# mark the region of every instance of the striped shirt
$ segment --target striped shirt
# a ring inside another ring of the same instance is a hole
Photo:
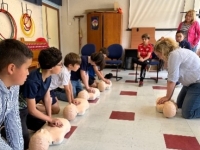
[[[182,48],[178,48],[170,53],[168,61],[168,81],[176,82],[178,81],[184,85],[182,86],[188,86],[191,84],[196,83],[199,79],[200,81],[200,60],[196,53],[193,52],[187,49]]]
[[[183,23],[181,27],[181,29],[184,33],[184,38],[187,42],[188,40],[188,31],[191,25],[189,24]]]
[[[0,150],[22,150],[24,149],[24,145],[23,141],[21,123],[19,113],[18,100],[19,90],[19,86],[13,86],[8,89],[0,79],[0,126],[4,123],[6,134],[7,142],[2,139],[0,135]]]

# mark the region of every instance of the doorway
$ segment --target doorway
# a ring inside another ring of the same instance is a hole
[[[59,13],[59,9],[53,7],[43,3],[42,6],[42,14],[43,30],[43,35],[45,39],[46,39],[49,44],[50,47],[55,47],[59,49],[60,49],[60,28]]]

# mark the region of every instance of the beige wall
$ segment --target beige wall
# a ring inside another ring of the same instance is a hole
[[[83,15],[83,13],[85,18],[81,19],[81,27],[83,31],[83,35],[82,44],[83,45],[87,43],[87,31],[86,24],[87,24],[86,20],[86,16],[84,13],[84,11],[88,9],[108,8],[112,8],[114,6],[114,2],[117,1],[122,9],[123,11],[123,20],[122,41],[122,45],[124,48],[129,47],[130,43],[130,37],[131,32],[126,30],[128,26],[128,20],[129,0],[63,0],[63,6],[61,9],[61,21],[62,19],[61,26],[61,37],[62,43],[61,45],[63,53],[65,54],[71,51],[77,52],[78,54],[78,20],[73,21],[73,17],[77,15]],[[175,31],[156,31],[155,38],[158,39],[162,36],[175,38]],[[186,11],[193,8],[193,5],[194,1],[200,1],[198,0],[186,0],[186,4],[185,11]]]
[[[81,20],[81,26],[83,33],[82,45],[86,44],[87,40],[86,19],[86,15],[84,13],[86,9],[110,8],[114,7],[114,2],[117,1],[122,9],[123,11],[123,20],[122,41],[122,45],[124,48],[129,47],[130,43],[130,31],[126,31],[128,24],[128,18],[129,0],[67,0],[63,0],[63,5],[64,6],[60,7],[51,3],[46,0],[42,1],[59,9],[60,9],[60,18],[61,24],[60,22],[61,49],[64,55],[72,51],[78,53],[78,19],[74,20],[73,17],[77,15],[83,15],[83,13],[85,17]],[[28,8],[32,10],[32,17],[35,23],[36,29],[35,35],[31,38],[28,39],[34,40],[38,37],[43,36],[42,25],[42,13],[41,7],[27,2],[22,0],[7,0],[3,2],[8,3],[9,7],[9,11],[13,16],[17,24],[18,28],[18,33],[17,37],[25,37],[20,29],[20,25],[19,21],[22,13],[21,8],[21,2],[23,2],[25,9],[25,3],[28,3]],[[7,18],[0,12],[0,32],[8,38],[10,33],[10,28],[6,28],[9,24]],[[175,33],[174,31],[156,31],[156,40],[162,36],[169,37],[174,37]],[[195,1],[197,5],[199,0],[186,0],[186,9],[184,10],[192,9],[194,1]],[[194,7],[196,9],[200,8],[200,5]]]
[[[24,38],[30,40],[34,40],[38,37],[42,37],[43,36],[42,31],[42,21],[41,7],[36,7],[36,5],[34,5],[28,2],[20,0],[3,0],[5,1],[3,2],[8,4],[8,11],[13,17],[14,18],[17,25],[17,39],[19,39],[21,37],[26,37]],[[31,15],[34,21],[35,25],[35,33],[33,37],[31,38],[27,38],[22,32],[20,25],[20,18],[22,14],[21,2],[23,2],[24,14],[25,12],[25,8],[26,8],[25,4],[27,4],[28,9],[32,10],[32,15]],[[10,36],[11,30],[9,21],[7,17],[7,16],[2,13],[0,13],[0,32],[5,38],[9,38]],[[4,9],[6,9],[5,7]]]
[[[86,23],[87,18],[85,13],[84,13],[86,9],[110,8],[113,8],[115,0],[88,0],[64,0],[63,3],[63,8],[62,6],[61,11],[62,17],[61,15],[62,23],[62,48],[65,53],[69,52],[70,51],[78,52],[79,45],[78,44],[78,19],[74,20],[73,17],[77,15],[84,15],[84,18],[81,19],[81,26],[83,33],[82,45],[86,44],[87,42],[87,26],[86,28],[87,22]],[[128,24],[127,19],[128,21],[128,4],[129,0],[118,0],[118,2],[123,11],[123,30],[122,39],[123,47],[129,47],[130,43],[131,42],[127,39],[130,39],[130,32],[126,31]]]

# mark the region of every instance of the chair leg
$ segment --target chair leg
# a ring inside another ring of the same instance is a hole
[[[158,77],[159,67],[158,69],[159,65],[157,65],[157,74],[156,83],[158,83]]]
[[[116,77],[116,81],[118,81],[122,79],[122,77],[118,77],[118,71],[119,65],[117,65],[116,74],[115,79]]]
[[[116,76],[116,80],[117,82],[118,72],[118,66],[117,64]]]
[[[137,76],[138,64],[136,66],[136,70],[135,79],[135,83],[138,83],[137,78]]]

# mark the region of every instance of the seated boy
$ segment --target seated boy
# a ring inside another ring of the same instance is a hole
[[[60,73],[62,66],[61,59],[62,61],[62,56],[61,52],[57,49],[53,47],[40,51],[40,53],[38,59],[40,66],[40,68],[35,70],[31,72],[27,78],[27,79],[23,86],[20,87],[20,94],[19,101],[20,113],[23,135],[26,150],[28,148],[29,140],[29,134],[28,129],[35,131],[39,130],[46,122],[48,122],[50,126],[61,127],[62,123],[57,119],[51,117],[51,107],[52,103],[57,103],[51,99],[49,87],[51,82],[51,75]],[[46,114],[43,113],[36,108],[36,104],[41,100],[43,99],[46,110]]]
[[[82,84],[81,83],[81,79],[85,87],[88,92],[94,92],[94,89],[91,87],[90,87],[88,83],[89,79],[88,73],[88,69],[91,65],[98,66],[100,66],[99,67],[101,71],[104,67],[105,63],[105,59],[103,54],[101,53],[96,52],[89,56],[81,56],[81,63],[80,67],[76,72],[72,71],[71,74],[71,82],[72,84],[74,97],[76,97],[81,90],[83,90]]]
[[[143,86],[143,79],[145,78],[146,70],[147,65],[151,62],[152,53],[153,49],[152,44],[150,44],[149,39],[150,41],[150,36],[148,34],[144,34],[141,36],[142,42],[142,43],[138,45],[138,56],[137,58],[133,58],[133,62],[138,64],[142,66],[141,67],[140,76],[139,87]]]
[[[4,124],[4,129],[2,126],[2,133],[4,130],[4,137],[5,137],[7,141],[7,142],[2,139],[0,134],[0,149],[9,150],[23,150],[24,148],[24,144],[22,135],[22,131],[19,112],[18,102],[19,90],[19,86],[17,85],[23,85],[29,73],[28,69],[31,64],[33,55],[31,51],[22,43],[16,40],[12,39],[7,39],[0,42],[0,126],[1,128],[3,122]],[[6,133],[6,137],[5,136]]]
[[[184,32],[182,30],[178,30],[176,33],[176,41],[180,44],[178,45],[182,48],[185,48],[191,50],[192,48],[189,42],[185,40],[184,39]]]
[[[103,80],[105,83],[110,84],[110,81],[108,79],[104,78],[103,73],[101,70],[99,70],[98,66],[94,65],[93,65],[89,67],[88,71],[89,73],[88,72],[89,76],[89,86],[96,88],[97,88],[97,83],[95,82],[96,78],[95,80],[95,74],[97,75],[99,79]],[[105,58],[107,57],[108,53],[108,49],[104,47],[100,49],[99,52],[103,54]]]
[[[52,75],[52,79],[50,87],[51,91],[50,91],[52,98],[57,100],[58,99],[63,101],[67,101],[70,103],[72,103],[77,104],[75,100],[74,99],[73,90],[72,85],[70,80],[71,72],[71,71],[75,71],[75,72],[80,68],[81,60],[80,56],[78,54],[72,53],[70,53],[66,55],[64,59],[64,65],[62,68],[61,72],[58,74],[56,74]],[[64,86],[64,90],[61,88],[58,87],[63,86]]]

